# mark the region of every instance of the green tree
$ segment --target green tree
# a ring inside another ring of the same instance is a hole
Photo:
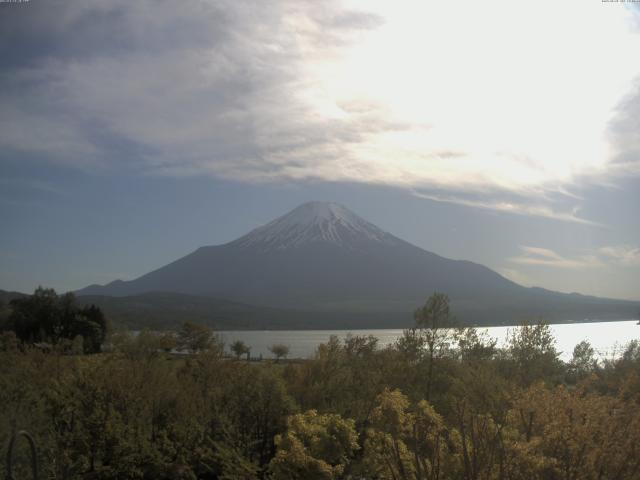
[[[286,358],[289,354],[290,350],[289,346],[284,344],[275,344],[268,348],[269,349],[275,357],[277,363],[282,358]]]
[[[453,319],[450,313],[449,299],[447,295],[435,292],[427,301],[424,306],[416,310],[414,314],[416,325],[419,330],[424,342],[427,352],[427,359],[428,363],[426,379],[426,399],[430,401],[433,379],[434,365],[436,358],[444,353],[453,339]]]
[[[280,374],[280,369],[268,364],[259,364],[224,362],[226,367],[223,377],[227,383],[216,399],[222,408],[215,414],[221,427],[214,437],[217,442],[235,446],[243,457],[260,468],[264,468],[275,454],[274,438],[286,430],[286,417],[295,412],[295,405],[288,393],[284,382]]]
[[[196,353],[210,349],[215,347],[217,343],[215,334],[209,327],[189,321],[183,322],[183,324],[177,335],[177,339],[176,344],[178,349],[192,353]]]
[[[570,380],[575,381],[573,382],[583,379],[596,370],[598,366],[598,362],[595,356],[595,351],[588,341],[582,341],[576,345],[573,351],[573,355],[568,367]]]
[[[54,290],[38,287],[32,296],[11,300],[11,312],[8,323],[10,328],[15,332],[20,341],[27,343],[46,342],[57,344],[67,340],[72,340],[79,335],[83,337],[84,349],[85,353],[94,353],[99,352],[105,339],[107,328],[107,321],[101,310],[94,305],[79,307],[73,294],[69,293],[58,296]]]
[[[235,340],[231,345],[230,348],[232,352],[236,355],[236,359],[238,359],[239,360],[242,355],[247,355],[247,359],[249,357],[250,349],[243,341],[239,340]]]
[[[394,345],[395,349],[400,353],[407,364],[414,366],[423,356],[425,344],[425,339],[421,334],[420,330],[414,327],[414,328],[403,330],[403,334],[397,339]]]
[[[350,335],[342,342],[335,336],[331,336],[327,342],[318,346],[314,359],[295,365],[288,365],[284,372],[289,382],[291,393],[303,409],[316,409],[320,411],[330,411],[355,420],[360,430],[370,414],[376,396],[385,385],[387,372],[390,365],[388,352],[377,349],[377,338],[369,336],[356,336]]]
[[[541,322],[536,324],[525,323],[510,333],[507,342],[507,354],[514,367],[513,375],[526,387],[539,380],[544,380],[557,383],[562,368],[562,364],[555,346],[555,339],[548,324]]]
[[[78,335],[82,336],[85,353],[96,353],[101,351],[101,348],[106,338],[107,330],[107,321],[101,309],[94,305],[91,305],[80,308],[77,312],[74,324],[69,330],[70,335]]]
[[[490,337],[486,330],[479,332],[476,328],[470,327],[457,329],[455,333],[455,340],[457,343],[457,352],[461,359],[466,362],[475,363],[490,360],[497,354],[497,339]]]

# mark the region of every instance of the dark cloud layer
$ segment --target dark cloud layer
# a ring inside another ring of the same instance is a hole
[[[90,3],[78,1],[34,1],[11,8],[5,4],[0,22],[0,47],[5,69],[0,81],[3,114],[1,141],[6,151],[42,154],[43,158],[87,168],[121,166],[174,175],[206,172],[231,177],[268,178],[274,175],[295,176],[300,162],[311,148],[319,156],[338,156],[341,143],[357,141],[370,129],[386,128],[382,119],[365,115],[361,123],[335,124],[312,118],[304,101],[295,97],[299,86],[307,80],[301,64],[313,55],[330,55],[359,31],[376,27],[381,20],[369,14],[339,10],[333,2],[251,2],[151,1]],[[291,151],[303,158],[297,161]]]
[[[119,0],[104,2],[84,2],[76,0],[33,0],[27,3],[11,4],[0,4],[0,53],[5,69],[32,66],[43,60],[76,61],[103,56],[122,56],[137,51],[163,51],[168,48],[199,47],[220,39],[225,34],[223,26],[228,24],[225,11],[221,6],[202,2],[182,2],[179,7],[175,2],[161,1],[124,2]],[[212,29],[209,20],[212,16],[217,19],[217,28]]]

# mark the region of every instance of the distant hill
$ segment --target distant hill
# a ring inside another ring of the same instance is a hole
[[[638,309],[638,303],[554,292],[538,288],[524,288],[486,267],[469,261],[448,259],[422,249],[396,237],[361,218],[343,206],[334,203],[308,202],[281,217],[227,244],[202,247],[188,255],[131,281],[117,280],[104,286],[92,285],[77,292],[79,296],[128,297],[128,300],[100,300],[119,312],[132,311],[140,295],[152,292],[168,292],[185,295],[171,297],[174,301],[187,303],[171,306],[167,294],[146,296],[146,312],[150,312],[153,304],[163,305],[162,309],[192,309],[205,315],[220,315],[218,321],[237,327],[256,323],[278,329],[283,325],[323,326],[329,328],[339,320],[359,324],[365,317],[365,327],[383,324],[400,327],[411,323],[411,313],[434,291],[447,292],[458,317],[463,323],[486,324],[513,324],[525,319],[542,317],[550,321],[578,321],[586,319],[616,319],[633,318]],[[299,312],[305,312],[303,321],[299,319]]]
[[[28,296],[28,294],[23,293],[19,292],[11,291],[0,290],[0,305],[8,305],[11,300],[18,298],[22,298]]]
[[[82,305],[94,304],[101,308],[114,326],[137,330],[144,329],[174,329],[186,320],[205,324],[217,330],[349,329],[406,328],[413,326],[413,318],[410,311],[383,305],[377,310],[374,305],[349,305],[344,308],[305,310],[300,309],[257,306],[208,297],[166,292],[149,292],[137,295],[113,297],[96,295],[78,296],[78,302]],[[618,317],[618,302],[613,300],[610,306],[607,301],[593,297],[574,296],[579,304],[573,304],[561,293],[555,302],[543,289],[534,289],[545,299],[536,309],[524,314],[516,298],[500,304],[452,302],[453,312],[461,323],[481,326],[504,325],[513,325],[525,320],[544,319],[551,322],[602,320],[614,320],[622,318],[635,318],[631,309],[628,316]],[[8,315],[7,305],[11,299],[28,296],[26,293],[0,291],[0,305],[4,303],[5,309],[0,308],[0,321]],[[584,302],[591,299],[593,303],[588,308],[592,316],[571,318],[577,309],[584,308]]]
[[[172,329],[187,320],[208,325],[217,330],[337,329],[410,328],[414,323],[411,311],[377,311],[366,309],[302,310],[256,306],[212,298],[175,293],[151,292],[137,295],[120,297],[98,296],[78,296],[80,304],[97,304],[115,325],[135,329]],[[545,295],[544,302],[532,313],[524,314],[517,301],[495,305],[452,302],[453,312],[462,323],[482,326],[513,325],[525,320],[544,320],[552,322],[603,320],[614,320],[622,318],[635,318],[631,315],[619,317],[617,304],[610,305],[598,299],[586,308],[592,313],[591,317],[580,316],[572,318],[576,311],[586,307],[583,302],[571,303],[562,298],[554,302]]]
[[[276,329],[330,329],[389,328],[400,325],[407,327],[412,326],[413,320],[411,316],[397,314],[375,313],[333,312],[329,314],[322,311],[307,311],[295,309],[282,309],[252,305],[207,297],[165,292],[149,292],[143,294],[119,297],[99,296],[79,296],[78,301],[82,304],[94,304],[100,307],[114,324],[136,329],[150,328],[155,329],[171,329],[188,320],[207,325],[217,330],[249,329],[253,330]]]
[[[4,327],[5,323],[8,319],[11,312],[9,305],[10,301],[15,299],[25,297],[28,295],[18,292],[0,290],[0,330]]]

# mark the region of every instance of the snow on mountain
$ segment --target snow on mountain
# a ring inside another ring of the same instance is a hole
[[[258,248],[262,251],[283,250],[296,247],[305,244],[322,242],[334,244],[350,249],[356,249],[365,244],[372,242],[380,243],[389,245],[398,244],[400,240],[358,216],[340,204],[335,203],[314,201],[301,205],[285,215],[261,227],[255,229],[232,243],[240,247],[253,247]]]

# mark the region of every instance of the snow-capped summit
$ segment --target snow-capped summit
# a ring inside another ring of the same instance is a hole
[[[397,238],[363,219],[340,204],[329,202],[312,201],[301,205],[284,215],[261,227],[255,229],[234,242],[237,246],[248,247],[256,247],[264,251],[287,249],[310,243],[329,243],[352,249],[356,249],[367,243],[373,242],[392,244],[399,242]]]

